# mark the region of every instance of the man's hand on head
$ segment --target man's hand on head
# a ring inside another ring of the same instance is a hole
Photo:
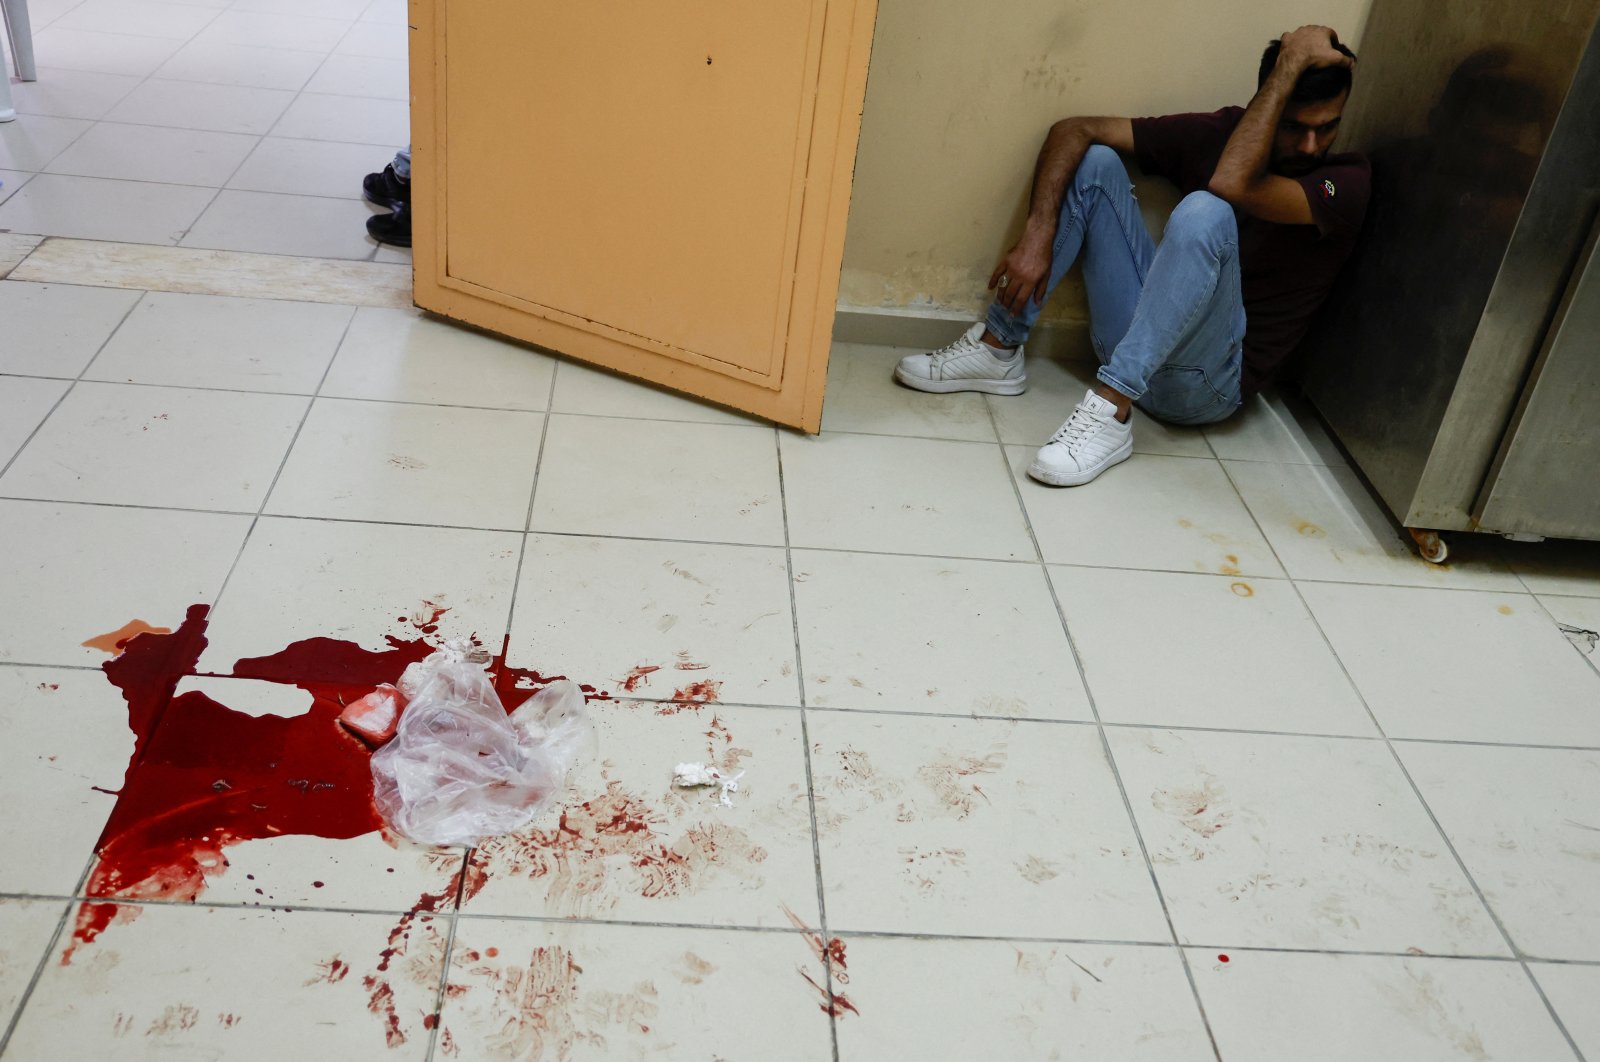
[[[1308,69],[1324,67],[1353,67],[1354,59],[1336,49],[1338,39],[1335,31],[1327,26],[1308,25],[1282,35],[1280,39],[1281,47],[1278,62],[1279,68],[1286,68],[1297,75]]]

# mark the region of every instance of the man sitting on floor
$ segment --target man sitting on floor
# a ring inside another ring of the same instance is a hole
[[[975,391],[1018,396],[1027,386],[1022,346],[1051,292],[1081,253],[1099,381],[1030,463],[1029,476],[1056,487],[1085,484],[1132,453],[1131,406],[1171,424],[1199,425],[1226,419],[1277,370],[1299,342],[1355,242],[1365,213],[1371,173],[1364,156],[1329,154],[1351,86],[1355,55],[1326,27],[1307,25],[1270,44],[1261,59],[1257,93],[1246,108],[1152,118],[1070,118],[1054,124],[1038,157],[1025,233],[995,269],[989,287],[998,294],[987,316],[947,348],[902,359],[894,375],[903,385],[929,392]],[[1144,226],[1120,152],[1133,154],[1143,172],[1168,178],[1184,193],[1157,249]]]

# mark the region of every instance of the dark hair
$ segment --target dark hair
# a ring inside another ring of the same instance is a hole
[[[1319,67],[1306,70],[1300,76],[1290,96],[1290,102],[1297,103],[1317,102],[1334,99],[1350,89],[1352,82],[1352,73],[1350,67]],[[1258,73],[1258,89],[1263,86],[1275,67],[1281,48],[1281,40],[1272,40],[1263,52]],[[1334,39],[1333,48],[1353,60],[1357,57],[1348,47]]]

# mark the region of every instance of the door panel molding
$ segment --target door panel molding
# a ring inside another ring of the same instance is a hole
[[[527,288],[538,281],[508,270],[506,284],[484,274],[495,269],[495,253],[473,253],[470,278],[451,260],[450,75],[449,4],[468,0],[411,0],[411,44],[415,300],[426,310],[805,430],[818,431],[874,19],[877,0],[813,0],[806,9],[807,39],[800,71],[808,83],[776,94],[776,99],[799,98],[795,140],[783,213],[780,273],[767,301],[745,306],[746,320],[725,334],[755,335],[753,322],[770,312],[770,344],[753,344],[742,362],[662,336],[642,335],[624,326],[542,301]],[[644,307],[661,320],[699,321],[718,310],[714,291],[705,300]],[[770,180],[774,172],[771,156],[755,160]],[[486,210],[479,201],[475,232],[483,233]],[[537,18],[537,4],[519,9]],[[771,240],[759,252],[770,260]]]

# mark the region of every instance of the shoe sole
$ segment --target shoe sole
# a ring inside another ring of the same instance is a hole
[[[1019,396],[1027,390],[1027,379],[1025,375],[1015,379],[969,380],[930,380],[909,376],[897,367],[894,374],[896,381],[907,387],[924,392],[942,394],[964,392],[976,392],[1004,396]]]
[[[1096,478],[1108,469],[1128,459],[1132,455],[1131,437],[1107,458],[1106,461],[1091,471],[1072,473],[1055,472],[1044,467],[1036,460],[1028,465],[1027,474],[1033,479],[1049,486],[1064,487],[1084,485]]]

